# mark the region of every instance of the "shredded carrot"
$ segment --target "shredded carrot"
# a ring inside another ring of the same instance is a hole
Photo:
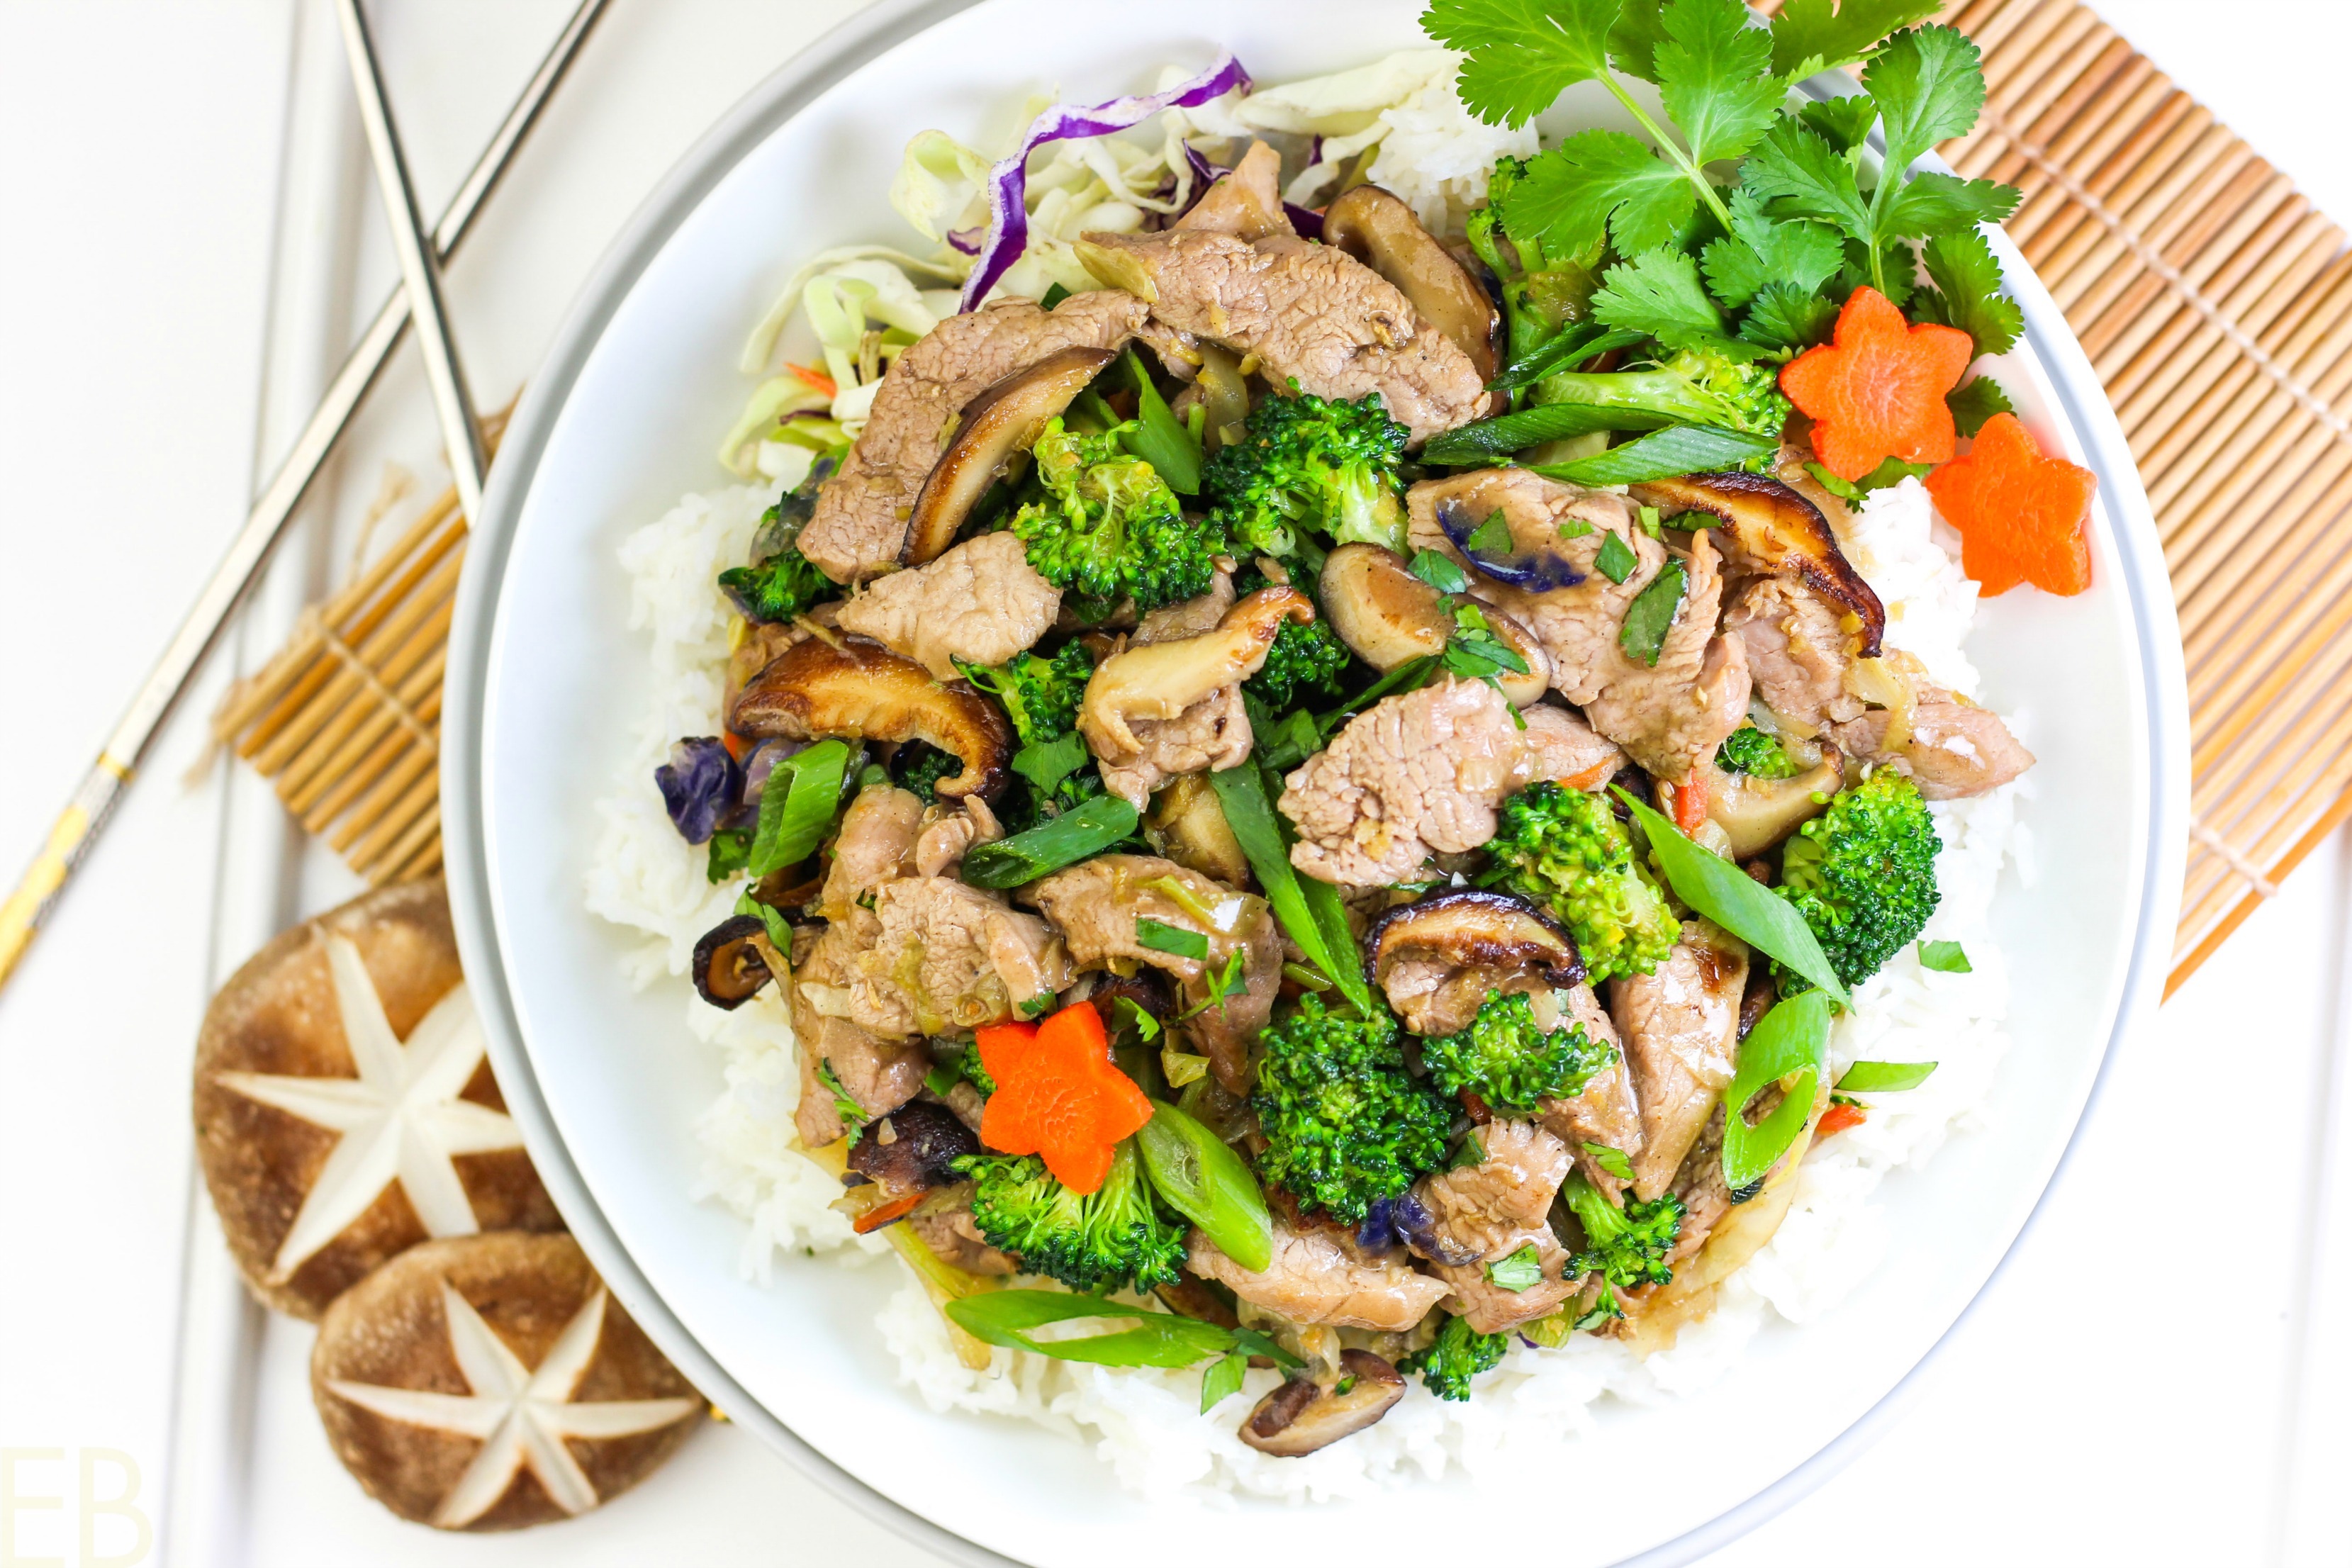
[[[1866,1119],[1866,1112],[1861,1106],[1834,1101],[1818,1121],[1814,1134],[1816,1138],[1823,1138],[1864,1123]]]
[[[1686,835],[1695,835],[1707,816],[1708,793],[1705,779],[1695,773],[1689,782],[1673,786],[1673,814],[1675,826]]]
[[[1814,422],[1812,442],[1822,466],[1848,482],[1863,479],[1890,457],[1910,463],[1943,463],[1954,455],[1957,429],[1945,396],[1957,385],[1973,358],[1973,342],[1965,331],[1931,323],[1910,325],[1886,297],[1865,286],[1855,290],[1840,312],[1832,343],[1811,348],[1782,368],[1780,382],[1782,392]]]
[[[831,375],[821,370],[787,362],[785,368],[808,386],[830,398],[837,397],[839,394],[838,384]]]
[[[1962,535],[1962,568],[1989,595],[2000,594],[2022,582],[2063,596],[2079,594],[2089,586],[2088,520],[2096,475],[2064,459],[2047,457],[2014,414],[2000,414],[1989,420],[1979,432],[1969,453],[1943,466],[1925,480],[1938,510]]]
[[[975,1034],[982,1066],[997,1085],[983,1111],[982,1142],[1005,1153],[1041,1155],[1051,1174],[1074,1192],[1091,1194],[1107,1178],[1118,1143],[1150,1121],[1152,1105],[1139,1087],[1114,1065],[1100,1013],[1088,1002],[1064,1008],[1038,1025],[1015,1023],[981,1027]]]
[[[919,1191],[878,1205],[857,1217],[853,1223],[853,1230],[859,1235],[870,1234],[903,1217],[920,1203],[927,1194]]]

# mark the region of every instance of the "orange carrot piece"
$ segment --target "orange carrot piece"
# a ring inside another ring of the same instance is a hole
[[[1152,1105],[1139,1087],[1114,1065],[1100,1014],[1089,1002],[1064,1008],[1040,1025],[1013,1024],[985,1026],[975,1032],[982,1066],[997,1084],[984,1109],[981,1140],[991,1148],[1011,1154],[1039,1154],[1054,1177],[1076,1193],[1091,1194],[1106,1180],[1118,1142],[1150,1121]]]
[[[1861,1125],[1866,1119],[1866,1113],[1859,1105],[1833,1102],[1818,1121],[1815,1131],[1815,1138],[1824,1138],[1854,1126]]]
[[[821,370],[787,362],[785,368],[809,387],[823,394],[829,398],[837,397],[839,394],[838,384],[831,375]]]
[[[1706,817],[1709,800],[1707,785],[1703,776],[1694,769],[1692,779],[1684,784],[1673,785],[1673,814],[1675,826],[1686,835],[1696,834]]]
[[[1910,326],[1886,297],[1865,286],[1855,290],[1840,312],[1832,343],[1808,350],[1781,369],[1781,391],[1815,422],[1811,440],[1822,466],[1849,482],[1862,479],[1890,457],[1910,463],[1943,463],[1954,455],[1957,429],[1945,396],[1958,384],[1975,354],[1969,333],[1933,322]]]
[[[1988,596],[2001,594],[2023,582],[2059,595],[2077,595],[2088,588],[2091,577],[2087,534],[2096,475],[2064,459],[2047,457],[2015,415],[2000,414],[1988,421],[1975,439],[1971,451],[1937,469],[1925,481],[1939,511],[1962,535],[1962,567]]]

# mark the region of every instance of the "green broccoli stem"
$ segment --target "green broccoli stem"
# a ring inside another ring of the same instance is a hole
[[[1728,411],[1712,399],[1705,397],[1689,380],[1663,368],[1641,371],[1556,373],[1538,381],[1529,395],[1532,405],[1576,405],[1611,411],[1627,421],[1617,427],[1629,429],[1660,427],[1675,423],[1727,426]]]
[[[1560,1188],[1560,1196],[1569,1205],[1585,1232],[1588,1252],[1599,1252],[1623,1237],[1632,1227],[1622,1210],[1579,1172],[1572,1172]]]

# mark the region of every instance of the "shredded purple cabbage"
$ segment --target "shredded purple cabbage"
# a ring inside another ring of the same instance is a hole
[[[761,795],[777,763],[805,749],[808,742],[781,739],[768,739],[758,743],[742,760],[740,786],[737,802],[722,821],[722,827],[748,828],[755,824]]]
[[[669,761],[656,769],[655,779],[673,824],[689,844],[707,843],[720,824],[720,817],[734,809],[741,795],[743,773],[722,742],[714,736],[682,739],[673,746]]]
[[[962,291],[961,310],[976,310],[1001,277],[1026,249],[1029,220],[1025,205],[1026,158],[1039,147],[1060,140],[1099,137],[1129,130],[1170,108],[1195,108],[1236,89],[1246,90],[1252,79],[1230,52],[1207,70],[1159,94],[1127,96],[1086,108],[1055,106],[1032,121],[1016,150],[992,168],[989,175],[991,219],[973,269]]]
[[[1478,571],[1498,582],[1534,594],[1575,586],[1584,581],[1586,574],[1560,557],[1545,551],[1528,555],[1517,554],[1497,555],[1473,549],[1468,542],[1479,525],[1468,517],[1467,509],[1460,501],[1450,499],[1438,505],[1435,517],[1446,537]]]
[[[1319,241],[1323,235],[1323,216],[1318,212],[1285,201],[1283,207],[1293,227],[1301,237]]]
[[[1424,1257],[1445,1265],[1461,1266],[1476,1260],[1477,1253],[1451,1245],[1439,1236],[1433,1215],[1414,1194],[1408,1193],[1394,1198],[1376,1200],[1370,1205],[1358,1231],[1358,1244],[1368,1252],[1380,1252],[1402,1243]]]

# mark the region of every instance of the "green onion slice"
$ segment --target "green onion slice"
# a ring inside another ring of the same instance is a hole
[[[1815,989],[1781,1001],[1761,1019],[1740,1044],[1737,1072],[1723,1100],[1727,1119],[1721,1159],[1725,1183],[1735,1190],[1759,1180],[1801,1135],[1810,1121],[1827,1053],[1832,1011],[1830,997]],[[1747,1105],[1766,1085],[1790,1079],[1783,1101],[1760,1121],[1751,1124],[1744,1114]]]
[[[1633,599],[1620,630],[1619,644],[1629,658],[1654,668],[1660,658],[1664,643],[1682,607],[1688,583],[1687,570],[1680,559],[1670,556],[1659,573]]]
[[[1247,1354],[1234,1352],[1223,1357],[1205,1371],[1202,1377],[1200,1410],[1203,1415],[1224,1399],[1242,1390],[1248,1362]]]
[[[1137,1142],[1150,1183],[1168,1204],[1191,1221],[1228,1257],[1252,1272],[1264,1271],[1272,1262],[1272,1222],[1260,1185],[1245,1163],[1208,1127],[1169,1103],[1154,1100],[1151,1120],[1137,1133]]]
[[[1136,938],[1139,945],[1147,949],[1196,961],[1205,961],[1208,955],[1208,939],[1203,933],[1139,916],[1136,921]]]
[[[1516,1293],[1522,1292],[1541,1282],[1543,1276],[1540,1259],[1535,1244],[1530,1242],[1507,1256],[1486,1265],[1486,1271],[1489,1279],[1499,1288]]]
[[[839,810],[843,779],[852,752],[845,742],[837,739],[819,742],[777,763],[762,788],[756,827],[746,868],[753,878],[762,878],[806,858],[815,849]]]
[[[1338,906],[1337,888],[1298,876],[1288,858],[1290,836],[1273,804],[1275,794],[1266,772],[1248,762],[1240,766],[1209,774],[1227,821],[1281,925],[1307,957],[1366,1016],[1371,1016],[1371,995],[1354,960],[1357,951],[1341,906],[1326,912],[1323,903]],[[1336,946],[1330,939],[1335,927],[1341,939]]]
[[[1685,426],[1657,430],[1590,457],[1556,464],[1529,465],[1529,470],[1560,481],[1587,486],[1625,485],[1727,468],[1778,450],[1778,440],[1706,426]]]
[[[1199,494],[1203,457],[1201,442],[1173,414],[1155,385],[1139,355],[1130,348],[1124,362],[1138,397],[1135,426],[1121,433],[1120,443],[1130,455],[1145,459],[1177,495],[1192,496]]]
[[[1622,535],[1612,530],[1606,533],[1595,559],[1595,568],[1612,582],[1622,585],[1638,566],[1639,558]]]
[[[1558,403],[1538,405],[1466,425],[1431,438],[1423,450],[1423,462],[1454,467],[1487,465],[1528,447],[1601,430],[1654,430],[1672,423],[1666,416],[1590,403]]]
[[[963,858],[961,877],[969,885],[1000,890],[1016,887],[1111,848],[1133,834],[1139,819],[1135,808],[1118,796],[1106,795],[1091,799],[1035,827],[998,841],[975,847]]]
[[[1933,1074],[1938,1065],[1937,1061],[1913,1062],[1858,1061],[1851,1065],[1834,1086],[1842,1092],[1895,1092],[1913,1089],[1924,1082]]]
[[[1567,326],[1507,366],[1489,386],[1490,391],[1515,391],[1533,384],[1549,374],[1568,370],[1608,352],[1628,347],[1643,341],[1642,332],[1627,330],[1598,331],[1598,324],[1587,321]]]
[[[1675,893],[1688,906],[1824,991],[1842,1006],[1852,1005],[1850,995],[1801,915],[1787,900],[1752,880],[1739,868],[1689,840],[1664,816],[1619,787],[1614,794],[1630,806],[1642,826]]]

